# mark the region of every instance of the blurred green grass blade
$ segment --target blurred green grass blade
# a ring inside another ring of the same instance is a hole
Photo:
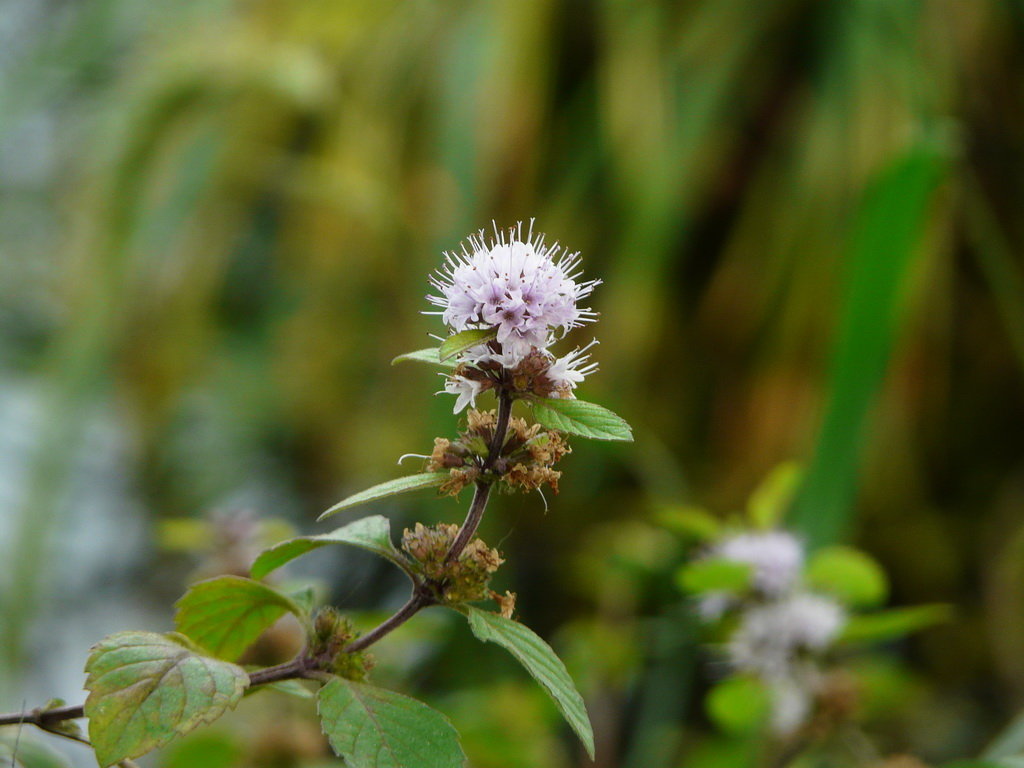
[[[925,212],[944,167],[939,155],[931,147],[917,146],[884,169],[869,188],[860,211],[850,246],[850,272],[833,349],[827,405],[812,464],[792,510],[791,521],[805,534],[812,548],[833,542],[842,535],[850,519],[860,454],[869,411],[886,371],[889,355],[898,331],[898,319],[904,293],[905,280],[920,243],[926,221]]]

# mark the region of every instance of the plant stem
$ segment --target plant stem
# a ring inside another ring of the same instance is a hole
[[[343,650],[348,653],[364,650],[413,617],[418,611],[435,603],[435,598],[418,583],[408,601],[394,614],[371,631],[348,644]],[[44,730],[52,731],[52,724],[85,717],[83,704],[42,710],[38,709],[0,715],[0,726],[23,724],[34,725]],[[465,520],[447,555],[448,562],[455,561],[475,534],[483,515],[490,494],[490,482],[476,482],[474,496]],[[318,668],[316,661],[305,654],[290,661],[252,672],[249,677],[251,687],[291,679],[310,677]],[[506,436],[511,413],[512,399],[504,388],[498,392],[499,404],[496,428],[481,470],[489,470],[500,455]]]
[[[434,603],[434,599],[417,587],[407,602],[396,613],[369,632],[346,645],[343,651],[349,653],[360,651],[370,646],[407,621],[421,609]]]
[[[482,519],[490,493],[490,481],[478,481],[475,486],[474,496],[464,522],[446,557],[447,562],[456,561],[473,537]],[[505,389],[501,389],[498,394],[499,404],[496,427],[488,450],[488,454],[483,463],[482,470],[489,470],[499,457],[506,438],[511,413],[512,399]]]

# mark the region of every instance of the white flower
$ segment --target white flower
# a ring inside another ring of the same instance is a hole
[[[572,390],[588,375],[596,371],[598,367],[596,362],[589,362],[590,355],[585,352],[597,343],[596,339],[582,349],[578,348],[560,358],[556,358],[546,372],[546,376],[555,386],[556,390]]]
[[[495,229],[493,240],[486,242],[482,231],[470,237],[459,253],[446,253],[446,263],[430,281],[439,294],[428,296],[428,300],[439,308],[444,322],[457,332],[472,327],[498,327],[497,340],[505,353],[520,361],[533,347],[546,348],[552,341],[552,334],[557,331],[563,332],[595,318],[591,310],[577,306],[578,301],[588,296],[599,281],[578,282],[579,255],[566,253],[558,244],[546,246],[543,235],[533,235],[532,222],[524,240],[521,223],[505,232]]]
[[[756,533],[744,533],[725,539],[714,548],[711,556],[731,561],[750,565],[752,569],[752,587],[767,596],[779,596],[790,590],[796,583],[803,567],[804,555],[802,544],[796,537],[786,531],[768,531]]]
[[[839,604],[830,598],[809,593],[798,593],[780,600],[752,607],[743,614],[741,623],[728,642],[728,653],[731,664],[738,669],[749,671],[768,679],[782,678],[790,675],[794,663],[801,652],[819,652],[825,649],[837,635],[845,623],[845,613]]]
[[[475,405],[475,397],[481,392],[483,387],[482,383],[462,376],[452,376],[446,380],[444,392],[458,395],[453,411],[456,414],[463,410],[467,405]]]

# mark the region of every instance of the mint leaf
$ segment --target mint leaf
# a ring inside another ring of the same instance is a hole
[[[318,517],[318,522],[348,508],[371,501],[415,490],[440,486],[450,478],[450,474],[446,472],[434,472],[408,476],[385,482],[348,497],[339,502],[327,510]]]
[[[133,631],[112,635],[93,647],[85,668],[88,675],[86,687],[90,692],[84,707],[89,723],[89,735],[101,768],[141,755],[198,726],[212,721],[237,704],[249,683],[246,672],[236,665],[199,655],[175,636]]]
[[[251,567],[251,574],[254,579],[259,579],[288,562],[304,554],[330,544],[349,544],[372,552],[408,570],[409,565],[392,543],[388,519],[378,514],[355,521],[328,533],[295,538],[279,543],[261,553]]]
[[[206,580],[193,585],[177,603],[175,623],[178,630],[213,655],[233,662],[267,629],[286,613],[291,612],[302,621],[307,621],[307,613],[291,598],[265,584],[238,576],[229,575]]]
[[[762,681],[749,675],[733,675],[718,683],[711,688],[705,700],[705,707],[709,716],[723,732],[736,736],[745,735],[760,730],[767,723],[771,710],[771,703],[768,690]]]
[[[862,607],[876,606],[884,603],[888,595],[888,582],[885,572],[875,560],[863,552],[848,546],[836,545],[818,550],[811,559],[805,572],[805,580],[808,586],[814,589],[831,594],[847,605]]]
[[[543,687],[551,697],[564,717],[582,741],[590,758],[594,759],[594,739],[592,727],[583,701],[563,663],[548,644],[525,625],[502,616],[466,605],[459,609],[468,617],[471,630],[478,639],[485,642],[494,642],[509,651]]]
[[[626,421],[608,409],[596,404],[574,399],[550,398],[538,398],[533,401],[533,410],[535,419],[547,428],[594,439],[632,442],[633,438],[631,428]]]
[[[724,591],[734,593],[746,592],[750,585],[752,570],[750,564],[714,558],[709,559],[693,561],[681,567],[676,574],[676,582],[684,591],[696,594]]]
[[[497,328],[484,328],[482,329],[468,329],[452,335],[443,342],[438,350],[439,361],[443,362],[471,348],[497,338]]]
[[[318,692],[318,707],[323,729],[333,749],[352,768],[463,768],[465,759],[455,729],[445,716],[415,699],[373,686],[335,677]]]
[[[440,366],[451,369],[455,367],[455,364],[449,360],[442,361],[439,356],[439,348],[427,348],[403,354],[395,357],[391,362],[392,366],[402,362],[408,361],[421,362]]]
[[[931,604],[904,608],[886,610],[870,614],[854,616],[848,619],[838,640],[844,643],[882,642],[901,638],[912,633],[949,620],[952,613],[950,606],[942,604]]]

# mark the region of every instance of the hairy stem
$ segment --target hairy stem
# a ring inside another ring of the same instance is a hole
[[[490,493],[490,481],[478,481],[475,487],[474,496],[464,522],[446,557],[447,562],[456,561],[473,537],[482,519]],[[498,394],[499,404],[496,427],[482,467],[484,471],[490,469],[499,457],[506,438],[512,405],[512,398],[505,389],[501,389]]]

